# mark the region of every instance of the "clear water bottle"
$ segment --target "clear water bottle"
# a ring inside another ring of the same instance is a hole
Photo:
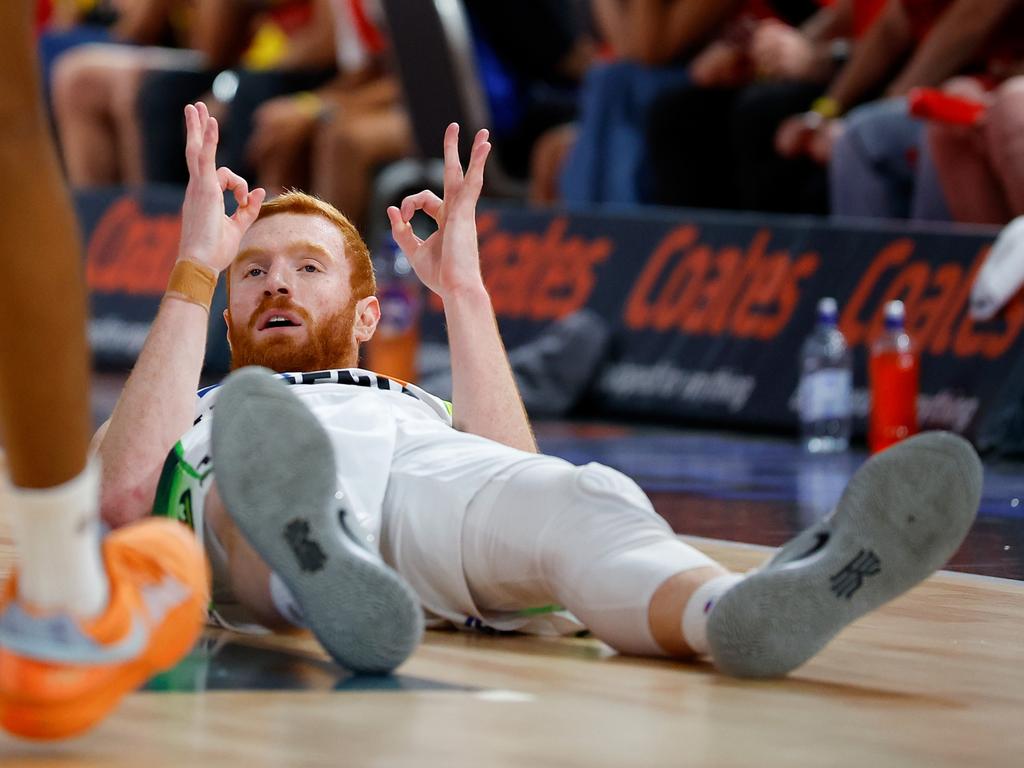
[[[801,353],[801,372],[798,396],[798,405],[802,442],[810,453],[834,453],[846,450],[849,444],[852,418],[852,357],[844,337],[838,327],[838,307],[834,298],[826,297],[819,300],[817,324],[813,332],[804,342]]]

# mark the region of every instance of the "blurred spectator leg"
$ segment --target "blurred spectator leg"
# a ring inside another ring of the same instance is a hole
[[[313,136],[316,126],[312,120],[309,125],[286,136],[280,136],[271,144],[267,144],[267,150],[256,157],[251,151],[247,154],[248,160],[253,168],[251,183],[265,188],[270,196],[277,195],[290,188],[310,190]]]
[[[957,221],[975,223],[1002,224],[1009,220],[1010,216],[1003,189],[994,167],[984,130],[936,122],[930,122],[926,129],[927,145],[953,218]],[[969,98],[985,99],[985,92],[981,85],[971,78],[957,78],[945,87],[948,92]]]
[[[833,147],[829,171],[831,205],[832,215],[877,218],[907,218],[911,215],[917,162],[923,142],[924,125],[909,115],[905,98],[895,98],[868,103],[850,112],[843,122],[844,130]]]
[[[374,175],[379,167],[409,155],[412,151],[412,133],[404,108],[396,104],[361,113],[346,114],[342,112],[318,126],[313,142],[312,165],[312,191],[334,205],[365,231],[367,210]]]
[[[822,94],[823,85],[793,81],[759,83],[745,87],[736,100],[731,119],[732,135],[731,155],[736,165],[736,181],[741,207],[748,210],[787,213],[803,213],[823,215],[828,213],[827,171],[808,157],[789,159],[781,157],[775,150],[775,135],[780,124],[785,118],[805,111],[815,98]]]
[[[137,185],[143,182],[143,168],[140,129],[136,109],[136,102],[140,85],[145,73],[143,65],[123,72],[112,84],[110,96],[110,119],[117,137],[117,146],[118,166],[120,170],[120,181],[126,184]]]
[[[663,92],[652,104],[648,113],[647,132],[652,180],[652,201],[659,204],[708,208],[733,209],[739,206],[739,194],[735,182],[736,174],[731,155],[730,136],[727,124],[739,91],[729,88],[702,88],[686,85]]]
[[[914,221],[954,221],[934,160],[930,147],[925,135],[926,126],[922,124],[922,133],[918,145],[918,151],[913,170],[914,178],[911,193],[910,214],[909,218]]]
[[[38,41],[38,51],[45,97],[44,104],[52,105],[51,85],[53,77],[52,71],[55,61],[72,48],[92,43],[106,43],[110,41],[110,33],[107,27],[82,24],[66,30],[48,31],[40,35]]]
[[[1009,80],[999,88],[994,105],[990,109],[988,127],[988,140],[995,166],[999,171],[1011,215],[1016,216],[1024,214],[1024,77],[1017,77]]]
[[[246,150],[253,127],[253,117],[256,110],[262,103],[274,97],[306,90],[314,90],[334,75],[334,69],[313,72],[268,70],[264,71],[238,70],[238,88],[228,106],[228,115],[221,127],[221,139],[218,149],[217,163],[231,168],[246,178],[254,178],[254,169],[249,166],[246,156]]]
[[[529,201],[534,204],[551,204],[558,202],[558,181],[563,171],[566,160],[576,140],[577,127],[575,122],[551,128],[540,137],[535,144],[532,152],[530,166]]]
[[[577,139],[567,159],[560,181],[560,195],[568,203],[639,203],[649,201],[649,164],[646,137],[647,116],[651,105],[660,92],[689,82],[689,76],[683,68],[651,68],[628,62],[617,62],[591,67],[583,84]]]
[[[111,95],[111,117],[118,140],[119,165],[121,169],[122,182],[128,184],[141,184],[146,180],[141,118],[139,107],[140,90],[150,73],[162,71],[172,72],[201,69],[204,57],[195,51],[155,47],[135,48],[138,66],[129,71],[124,71],[114,84]],[[181,111],[186,102],[181,102],[175,115],[167,117],[177,123],[182,123]],[[164,91],[163,98],[168,99],[170,94]]]
[[[614,123],[621,120],[621,95],[627,91],[630,71],[637,67],[626,62],[597,65],[587,73],[581,91],[581,103],[577,139],[566,161],[559,185],[561,198],[567,202],[603,202],[602,193],[606,185],[604,164],[617,161],[606,155],[607,148],[611,146],[612,127]]]
[[[52,89],[54,112],[69,182],[77,186],[113,184],[121,180],[119,136],[113,119],[114,93],[119,82],[136,76],[141,66],[137,48],[106,45],[88,45],[69,50],[54,63]]]

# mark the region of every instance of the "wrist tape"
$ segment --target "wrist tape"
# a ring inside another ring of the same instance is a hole
[[[165,296],[180,299],[200,306],[209,311],[215,289],[217,280],[217,273],[210,267],[191,260],[180,260],[175,265],[170,276]]]

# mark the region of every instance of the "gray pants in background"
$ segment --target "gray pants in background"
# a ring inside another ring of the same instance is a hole
[[[845,129],[833,148],[829,169],[831,210],[833,216],[948,221],[951,216],[925,140],[924,123],[909,115],[906,98],[893,98],[868,103],[851,111],[844,119]]]

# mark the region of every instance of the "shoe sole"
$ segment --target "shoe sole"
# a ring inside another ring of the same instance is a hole
[[[846,625],[910,589],[946,563],[960,545],[975,518],[981,496],[982,466],[970,443],[950,433],[933,432],[910,438],[873,457],[852,477],[831,520],[829,540],[817,551],[797,560],[770,563],[751,574],[725,594],[709,615],[708,639],[714,664],[723,672],[740,677],[774,677],[784,675],[814,656]]]
[[[213,414],[212,446],[217,483],[225,508],[248,541],[293,593],[312,632],[335,660],[349,670],[364,673],[388,673],[401,664],[417,646],[423,634],[422,610],[415,594],[396,572],[344,534],[342,505],[336,499],[335,457],[328,435],[312,414],[284,384],[260,369],[245,369],[230,376],[220,392]]]

